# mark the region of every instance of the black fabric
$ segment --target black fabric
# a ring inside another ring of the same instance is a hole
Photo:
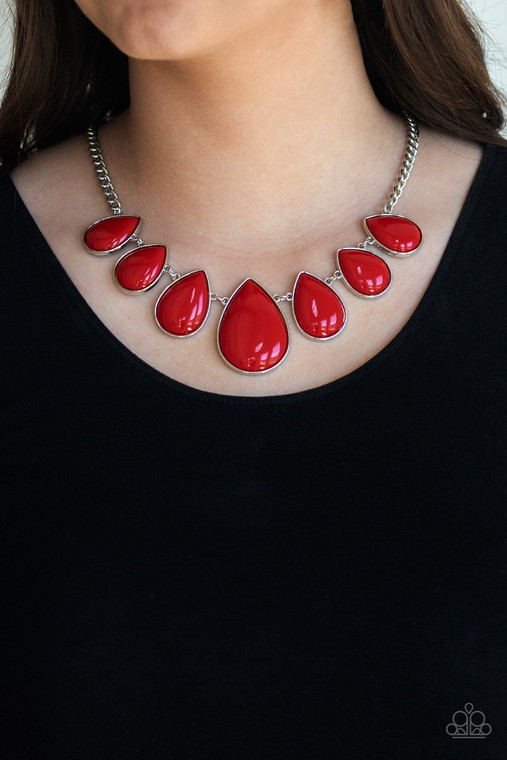
[[[506,402],[507,253],[504,232],[507,203],[507,152],[489,146],[436,275],[412,318],[387,348],[357,371],[323,387],[282,397],[236,398],[197,391],[163,376],[133,355],[102,325],[69,280],[17,194],[5,166],[0,179],[2,314],[1,468],[8,605],[5,684],[9,705],[2,751],[7,760],[131,760],[272,760],[371,760],[494,759],[507,757]],[[483,712],[492,732],[480,738],[453,739],[446,727],[467,702]]]

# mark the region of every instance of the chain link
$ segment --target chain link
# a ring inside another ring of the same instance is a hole
[[[135,233],[130,237],[138,244],[136,245],[141,246],[146,245],[145,241],[138,235]]]
[[[383,214],[390,214],[401,196],[404,188],[410,176],[418,150],[419,140],[419,131],[418,126],[414,119],[407,113],[403,112],[404,117],[407,121],[408,129],[406,151],[402,163],[399,176],[396,183],[385,204],[383,210]]]
[[[216,292],[212,291],[210,294],[210,297],[211,301],[215,301],[219,302],[224,306],[226,306],[229,300],[229,298],[225,296],[219,296]]]
[[[283,295],[280,295],[277,293],[272,296],[274,301],[277,303],[284,302],[284,301],[291,302],[293,298],[293,292],[289,292]]]
[[[356,247],[364,250],[368,245],[372,245],[374,242],[374,238],[370,236],[368,236],[363,242],[359,243]]]
[[[339,270],[335,270],[335,272],[330,276],[325,278],[324,281],[327,284],[331,286],[333,282],[334,282],[342,278],[342,274]]]
[[[174,281],[181,278],[181,275],[175,272],[173,268],[169,265],[166,265],[163,270],[163,272],[170,275],[173,280]]]
[[[407,124],[407,145],[400,170],[400,174],[383,208],[382,214],[391,214],[394,207],[397,203],[410,176],[418,150],[419,142],[419,128],[414,119],[408,113],[402,112]],[[101,151],[96,132],[93,126],[88,126],[87,137],[90,151],[100,186],[114,215],[122,214],[121,204],[108,173]],[[283,295],[276,293],[272,296],[276,303],[293,301],[293,293],[289,292]],[[340,270],[335,270],[332,275],[324,278],[324,282],[330,286],[336,281],[342,278]],[[220,296],[212,290],[210,297],[212,301],[216,301],[226,306],[229,301],[229,296]],[[170,275],[174,281],[182,277],[169,266],[165,266],[164,272]],[[362,242],[355,247],[363,249],[374,243],[373,237],[369,236]],[[132,238],[140,246],[145,245],[145,241],[135,233]]]
[[[96,171],[100,186],[113,213],[117,215],[122,213],[121,205],[110,178],[102,155],[97,135],[93,127],[94,126],[90,126],[87,131],[87,137],[90,151]]]

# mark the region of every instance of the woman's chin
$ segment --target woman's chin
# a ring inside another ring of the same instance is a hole
[[[219,51],[239,48],[254,35],[256,41],[264,28],[268,36],[278,29],[280,34],[287,35],[287,29],[299,13],[303,20],[307,19],[309,10],[315,11],[315,0],[243,0],[239,3],[233,0],[106,0],[76,0],[77,4],[90,21],[108,37],[116,47],[131,58],[149,60],[179,60],[204,57]]]
[[[100,29],[113,43],[117,48],[131,58],[150,60],[178,60],[206,55],[237,34],[242,25],[238,21],[238,12],[231,13],[229,0],[223,0],[212,4],[198,0],[110,0],[107,4],[96,0],[77,0],[77,4],[92,23]],[[247,23],[255,4],[243,5],[243,14]]]
[[[199,54],[206,42],[199,33],[199,24],[189,17],[189,13],[179,12],[171,13],[170,8],[155,9],[148,13],[143,14],[132,12],[126,15],[107,30],[103,29],[104,33],[110,38],[114,45],[127,55],[135,59],[166,60],[180,59]]]

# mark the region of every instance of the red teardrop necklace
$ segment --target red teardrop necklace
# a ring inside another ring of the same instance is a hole
[[[139,293],[153,288],[165,273],[172,280],[157,298],[154,311],[156,324],[168,335],[178,338],[188,337],[198,332],[205,324],[213,300],[225,307],[220,318],[217,339],[219,355],[232,369],[248,374],[263,374],[279,365],[289,351],[289,332],[286,319],[278,304],[284,301],[290,302],[295,323],[302,334],[313,340],[324,341],[336,336],[344,329],[347,319],[345,306],[332,285],[339,280],[354,294],[363,298],[375,298],[386,292],[391,284],[391,272],[386,260],[366,247],[374,247],[394,256],[404,257],[420,249],[423,234],[416,223],[405,217],[392,213],[410,175],[418,149],[419,129],[413,118],[404,113],[407,124],[407,143],[399,177],[381,213],[366,217],[362,223],[368,238],[357,246],[341,248],[336,253],[336,269],[331,275],[322,279],[305,271],[298,273],[292,293],[271,295],[256,281],[246,278],[230,297],[222,297],[212,290],[206,270],[200,269],[181,275],[170,267],[166,245],[145,243],[138,234],[141,219],[137,216],[124,214],[105,165],[95,129],[91,125],[87,132],[88,143],[100,185],[113,214],[93,222],[85,231],[83,241],[87,252],[100,256],[118,251],[130,242],[135,242],[136,247],[122,254],[114,265],[113,276],[118,287],[126,293]]]

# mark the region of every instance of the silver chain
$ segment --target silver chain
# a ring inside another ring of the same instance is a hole
[[[400,174],[383,208],[382,214],[390,214],[400,198],[411,173],[418,150],[419,142],[419,129],[415,120],[408,113],[402,112],[407,124],[407,144],[400,170]],[[100,185],[109,206],[115,215],[122,214],[121,204],[108,173],[100,147],[97,134],[93,126],[89,126],[87,133],[87,138],[91,155]],[[273,298],[277,303],[285,301],[291,302],[293,298],[293,293],[289,292],[284,295],[274,293]],[[330,286],[342,276],[339,270],[335,270],[330,276],[324,278],[324,282]],[[210,295],[212,301],[216,301],[225,306],[230,299],[226,296],[220,296],[213,290]],[[375,240],[369,235],[363,242],[355,246],[363,250]],[[163,270],[176,280],[182,276],[175,272],[169,265]],[[132,237],[136,242],[138,246],[145,245],[144,241],[135,233]]]
[[[407,141],[406,151],[402,163],[399,176],[396,183],[385,204],[384,203],[383,214],[390,214],[401,196],[404,188],[410,176],[414,164],[418,149],[419,141],[419,131],[418,126],[414,119],[408,114],[404,112],[403,114],[408,126]]]
[[[101,188],[111,209],[116,216],[122,213],[120,201],[115,191],[107,170],[98,141],[98,137],[93,127],[89,126],[87,133],[88,144],[99,182]]]

